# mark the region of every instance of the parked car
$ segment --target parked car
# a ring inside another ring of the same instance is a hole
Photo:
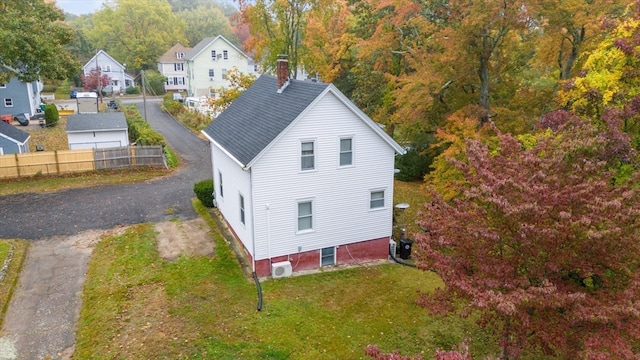
[[[14,120],[18,121],[18,123],[22,126],[28,126],[29,124],[29,118],[28,118],[23,114],[19,114],[15,116],[14,115]]]
[[[76,99],[78,91],[76,90],[71,90],[70,93],[70,98],[72,99]]]

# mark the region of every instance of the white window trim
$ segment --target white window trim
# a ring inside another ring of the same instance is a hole
[[[344,136],[340,136],[338,140],[338,167],[341,168],[347,168],[354,167],[355,165],[355,136],[353,135],[348,135]],[[351,141],[351,164],[345,165],[341,165],[341,157],[342,153],[341,148],[341,144],[342,140],[347,140],[345,139],[350,139]]]
[[[315,232],[316,219],[315,198],[305,198],[303,199],[297,199],[295,205],[295,211],[296,215],[295,228],[296,234],[303,234]],[[311,228],[307,229],[299,230],[299,221],[300,217],[299,210],[299,204],[308,202],[312,203],[311,204]]]
[[[333,266],[337,264],[337,247],[335,246],[328,246],[330,247],[321,248],[319,252],[319,267],[329,266]],[[323,265],[323,255],[322,253],[323,249],[327,249],[325,248],[333,248],[333,260],[332,264],[328,265]]]
[[[369,194],[369,203],[368,207],[369,211],[378,211],[383,210],[387,208],[388,199],[386,188],[377,188],[375,189],[370,189]],[[371,206],[372,196],[374,192],[383,192],[383,206],[379,207],[372,208]]]
[[[223,60],[227,60],[229,59],[229,55],[228,50],[223,50]]]
[[[305,173],[314,172],[318,171],[317,150],[317,139],[314,138],[310,139],[300,139],[298,146],[298,171],[301,173]],[[311,169],[302,169],[302,143],[313,143],[313,159],[314,167]]]

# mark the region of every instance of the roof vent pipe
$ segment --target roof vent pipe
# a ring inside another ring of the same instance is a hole
[[[278,56],[276,67],[277,79],[277,90],[279,94],[285,89],[288,84],[289,77],[288,56],[282,54]]]

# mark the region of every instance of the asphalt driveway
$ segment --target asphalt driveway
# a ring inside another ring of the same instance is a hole
[[[212,177],[208,143],[192,133],[170,117],[161,112],[156,100],[150,103],[138,105],[153,128],[161,132],[181,159],[181,168],[172,175],[138,184],[102,186],[58,191],[44,194],[32,193],[4,196],[0,196],[0,238],[19,238],[32,240],[17,287],[7,310],[0,340],[0,360],[69,359],[74,351],[76,322],[80,311],[82,290],[87,266],[93,247],[105,231],[117,232],[125,225],[147,222],[160,222],[171,218],[192,219],[197,216],[191,205],[194,183]]]
[[[197,182],[212,177],[208,143],[197,136],[160,110],[158,103],[159,99],[151,99],[145,106],[137,100],[142,115],[146,111],[146,118],[153,128],[162,133],[169,144],[181,158],[182,168],[170,176],[141,183],[62,190],[52,193],[25,193],[0,197],[0,238],[20,238],[30,240],[35,240],[53,236],[78,234],[78,232],[93,229],[108,229],[123,225],[162,221],[172,218],[191,219],[197,217],[191,206],[191,199],[194,195],[192,186]]]

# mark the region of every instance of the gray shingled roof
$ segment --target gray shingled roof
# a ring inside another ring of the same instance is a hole
[[[282,93],[277,92],[277,78],[269,75],[261,75],[253,84],[222,113],[203,130],[211,139],[221,146],[241,163],[247,165],[266,147],[320,95],[330,85],[327,84],[296,80],[292,80]]]
[[[107,112],[109,113],[85,114],[77,114],[69,115],[67,119],[67,123],[66,132],[92,131],[127,130],[127,125],[124,113],[120,112]]]
[[[17,143],[24,144],[30,136],[27,132],[21,130],[12,125],[8,124],[4,121],[0,121],[0,133],[11,139],[15,140]]]
[[[188,60],[192,60],[213,42],[219,39],[225,42],[239,53],[248,58],[248,56],[222,35],[219,35],[215,37],[208,37],[203,39],[186,54],[185,59]]]

